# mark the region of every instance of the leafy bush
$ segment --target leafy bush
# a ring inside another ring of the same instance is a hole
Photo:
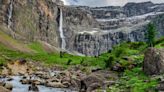
[[[131,70],[126,70],[121,78],[118,82],[118,83],[108,89],[108,92],[115,92],[112,90],[117,90],[117,92],[150,92],[147,90],[151,90],[151,92],[155,92],[155,88],[158,83],[159,82],[155,79],[152,79],[150,78],[146,75],[144,73],[141,68],[135,68]]]
[[[146,45],[145,42],[133,42],[131,43],[130,44],[130,49],[138,49],[144,47]]]
[[[112,62],[114,61],[114,57],[112,56],[110,56],[109,59],[104,61],[105,63],[105,68],[108,68],[112,66]]]
[[[155,41],[155,45],[157,45],[164,42],[164,37],[161,37],[161,38]]]
[[[114,57],[121,57],[121,56],[126,54],[126,48],[122,47],[115,47],[113,51],[112,49],[112,53],[116,56]]]
[[[72,61],[70,58],[67,62],[67,65],[70,65]]]

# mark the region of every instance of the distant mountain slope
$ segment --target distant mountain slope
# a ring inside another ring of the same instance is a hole
[[[26,43],[41,42],[48,51],[61,51],[62,43],[63,38],[66,44],[65,51],[70,53],[75,52],[90,56],[96,56],[108,51],[112,49],[113,46],[120,43],[124,41],[132,41],[130,42],[139,41],[145,41],[144,35],[146,31],[146,27],[149,22],[154,22],[157,26],[158,32],[157,38],[164,36],[163,15],[164,17],[164,4],[153,4],[152,2],[136,3],[127,3],[124,7],[114,6],[98,7],[76,6],[64,6],[60,0],[4,0],[0,0],[0,27],[2,32],[18,42],[20,41]],[[1,43],[6,44],[6,37],[5,39],[1,39]],[[62,30],[63,31],[59,31],[59,25]],[[13,44],[15,43],[10,43],[9,46]],[[77,2],[76,0],[71,2]],[[63,33],[61,38],[61,32]]]

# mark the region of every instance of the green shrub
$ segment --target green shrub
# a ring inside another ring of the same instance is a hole
[[[156,79],[151,79],[149,76],[145,75],[143,71],[142,72],[142,68],[137,68],[137,67],[131,70],[126,70],[123,74],[123,76],[119,79],[121,80],[118,80],[117,84],[116,84],[113,86],[109,88],[107,92],[115,92],[112,90],[119,90],[116,92],[150,92],[147,90],[151,90],[151,92],[155,92],[155,87],[157,86],[158,82]]]
[[[161,37],[161,38],[155,41],[155,45],[157,45],[164,42],[164,37]]]
[[[70,58],[67,62],[67,65],[70,65],[72,61]]]
[[[126,48],[122,47],[115,47],[113,51],[113,53],[115,56],[116,57],[121,57],[121,56],[126,54]]]
[[[130,49],[138,49],[146,45],[145,42],[134,42],[130,43]]]
[[[105,63],[105,68],[108,68],[112,66],[112,62],[114,61],[114,57],[112,56],[110,56],[109,59],[104,61]]]

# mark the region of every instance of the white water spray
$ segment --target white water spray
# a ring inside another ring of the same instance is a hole
[[[8,10],[8,21],[7,19],[8,23],[8,28],[10,28],[12,21],[11,20],[13,12],[13,0],[10,0],[10,4]]]
[[[66,46],[65,35],[64,37],[63,26],[63,16],[62,9],[60,9],[60,15],[59,28],[60,35],[61,41],[62,39],[61,46],[62,50],[65,50]]]

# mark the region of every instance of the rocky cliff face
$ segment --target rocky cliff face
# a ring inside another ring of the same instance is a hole
[[[2,26],[5,26],[9,28],[8,33],[5,29],[5,32],[12,36],[13,38],[24,41],[34,41],[39,40],[44,41],[48,43],[57,47],[59,46],[58,43],[58,34],[56,30],[58,29],[58,24],[56,20],[58,20],[58,8],[60,7],[57,5],[62,3],[57,1],[53,2],[49,0],[8,0],[2,0],[0,1],[1,15],[1,19],[0,19]]]
[[[9,30],[1,30],[13,37],[13,38],[24,42],[41,41],[49,44],[56,47],[60,48],[61,46],[61,39],[59,33],[59,24],[60,16],[63,16],[63,28],[66,41],[66,48],[69,50],[73,49],[73,43],[76,32],[87,29],[91,28],[96,24],[94,19],[93,19],[91,15],[81,9],[77,9],[76,7],[67,7],[62,4],[64,3],[59,0],[9,0],[0,0],[0,20],[1,28],[5,28]],[[62,10],[63,14],[64,15],[60,15],[60,10]]]
[[[150,2],[147,2],[143,3],[130,3],[126,4],[124,7],[115,7],[111,6],[107,7],[102,7],[90,8],[87,10],[90,10],[95,19],[98,21],[100,28],[99,30],[95,31],[91,30],[90,32],[82,32],[77,35],[75,41],[75,50],[86,55],[98,55],[102,53],[112,49],[113,46],[120,43],[124,41],[128,41],[132,42],[139,41],[145,41],[145,35],[148,23],[153,22],[157,27],[158,32],[157,33],[157,38],[164,36],[163,24],[164,18],[163,20],[164,13],[162,8],[164,8],[164,4],[154,4]],[[80,7],[81,8],[83,8],[88,9],[85,7]]]
[[[146,31],[146,25],[151,21],[156,24],[158,29],[158,33],[157,37],[160,37],[164,35],[163,25],[164,17],[163,19],[164,13],[164,4],[154,4],[150,2],[140,3],[130,3],[122,7],[116,7],[112,6],[106,7],[86,7],[64,6],[60,0],[0,0],[0,25],[1,31],[3,31],[7,34],[16,39],[24,42],[41,41],[47,43],[52,46],[59,48],[61,47],[61,42],[62,40],[60,36],[59,29],[60,16],[64,16],[63,17],[62,26],[64,39],[66,44],[66,50],[70,52],[74,52],[75,51],[86,55],[93,56],[98,55],[112,49],[113,46],[120,43],[124,41],[144,41],[145,39],[144,35]],[[61,9],[62,11],[62,15],[61,14]]]
[[[85,10],[74,7],[63,7],[63,18],[64,16],[63,27],[64,33],[67,46],[66,45],[67,50],[72,51],[74,50],[74,40],[77,33],[83,31],[87,30],[90,31],[90,29],[91,29],[96,26],[97,26],[97,23],[95,19],[86,11]]]

